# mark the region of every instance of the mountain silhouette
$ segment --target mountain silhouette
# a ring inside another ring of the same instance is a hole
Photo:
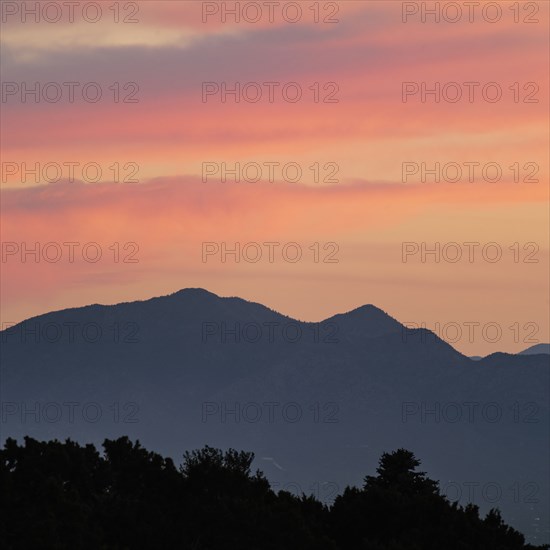
[[[537,544],[550,541],[548,496],[549,356],[497,354],[473,361],[426,329],[408,329],[381,309],[369,304],[318,323],[300,322],[263,306],[235,297],[223,298],[202,289],[186,289],[167,296],[109,306],[93,305],[53,312],[29,319],[0,333],[1,361],[2,438],[30,436],[39,439],[67,438],[99,444],[105,439],[124,435],[141,440],[147,448],[178,458],[185,449],[211,446],[255,450],[258,465],[276,487],[314,494],[328,502],[348,484],[358,485],[365,471],[375,468],[378,457],[387,449],[404,447],[426,458],[425,466],[450,497],[465,503],[471,500],[483,510],[499,507],[505,520]]]
[[[550,344],[546,343],[540,343],[532,346],[520,352],[519,351],[519,355],[524,355],[545,354],[550,354]]]

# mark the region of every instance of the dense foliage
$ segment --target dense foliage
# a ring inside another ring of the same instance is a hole
[[[363,488],[347,488],[329,509],[311,496],[296,497],[287,492],[274,493],[263,474],[250,471],[254,454],[232,450],[225,452],[209,447],[186,453],[178,469],[170,459],[148,451],[126,438],[105,441],[103,456],[91,445],[81,446],[71,440],[42,442],[26,437],[24,446],[9,438],[0,454],[1,507],[0,512],[0,542],[4,549],[87,549],[121,550],[126,549],[267,550],[340,550],[509,550],[535,548],[525,544],[523,536],[503,522],[498,511],[493,510],[482,520],[475,506],[460,507],[440,496],[437,483],[416,470],[420,463],[411,452],[401,449],[382,456],[376,476],[366,476]]]

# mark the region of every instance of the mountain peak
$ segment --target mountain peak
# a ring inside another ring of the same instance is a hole
[[[332,322],[336,324],[348,334],[356,334],[369,335],[369,337],[375,337],[390,333],[403,331],[403,327],[398,321],[381,309],[371,304],[366,304],[345,313],[338,314],[326,320],[328,322]]]
[[[519,351],[519,355],[525,355],[546,354],[550,354],[550,343],[540,343],[532,346],[520,352]]]
[[[381,314],[386,316],[390,316],[386,312],[372,304],[366,304],[349,311],[347,314],[370,314],[368,315],[377,314]]]
[[[365,304],[347,312],[333,316],[336,317],[344,317],[355,320],[367,319],[379,321],[392,321],[399,324],[396,320],[383,310],[371,304]]]
[[[192,287],[188,288],[184,288],[169,295],[170,296],[185,296],[194,297],[192,296],[201,297],[212,297],[219,298],[221,297],[205,289],[197,287]]]

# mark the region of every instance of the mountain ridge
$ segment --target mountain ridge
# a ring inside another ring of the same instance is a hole
[[[1,397],[2,403],[2,437],[87,440],[100,444],[103,439],[127,435],[158,451],[177,458],[184,449],[210,446],[254,449],[259,457],[272,457],[285,471],[268,464],[266,474],[276,483],[298,483],[303,490],[330,481],[342,487],[360,482],[366,468],[374,468],[377,457],[389,448],[408,448],[431,461],[425,465],[444,483],[498,482],[505,492],[514,483],[537,483],[539,504],[528,509],[520,499],[502,501],[503,515],[530,537],[540,537],[533,525],[536,517],[550,517],[546,496],[550,493],[547,481],[549,412],[547,391],[550,370],[545,355],[522,356],[498,353],[477,361],[470,360],[427,329],[408,329],[376,306],[365,305],[316,323],[297,321],[259,304],[236,297],[220,297],[202,289],[192,289],[146,300],[109,305],[93,305],[47,313],[2,331]],[[55,339],[55,329],[76,323],[72,341],[65,332]],[[95,324],[100,337],[82,327]],[[41,338],[35,338],[33,323],[37,323]],[[483,508],[489,502],[475,502]]]
[[[168,294],[137,300],[118,302],[111,304],[93,303],[80,306],[71,307],[49,311],[35,315],[18,322],[11,326],[14,326],[53,314],[81,311],[90,308],[113,308],[132,304],[145,304],[161,300],[184,297],[193,299],[200,298],[234,301],[264,308],[281,316],[300,323],[309,324],[322,323],[333,320],[336,317],[365,312],[376,313],[380,313],[397,322],[397,320],[380,308],[372,304],[364,304],[345,312],[337,313],[320,321],[308,321],[292,317],[269,307],[262,303],[242,298],[238,296],[223,296],[219,295],[200,287],[187,287]],[[8,330],[4,329],[0,333]]]

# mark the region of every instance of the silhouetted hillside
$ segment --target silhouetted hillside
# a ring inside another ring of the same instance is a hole
[[[101,456],[93,445],[81,446],[71,440],[42,442],[27,437],[22,447],[9,438],[0,454],[0,541],[6,550],[37,548],[108,550],[131,549],[260,550],[442,550],[527,550],[536,548],[525,544],[524,536],[504,523],[497,509],[493,509],[482,519],[476,506],[461,507],[451,503],[441,494],[437,483],[418,470],[420,463],[411,452],[404,449],[382,455],[375,475],[365,477],[361,488],[347,487],[330,508],[315,498],[274,490],[261,472],[252,473],[254,454],[230,449],[225,452],[208,446],[198,451],[185,452],[182,464],[178,469],[171,459],[147,450],[123,436],[116,440],[105,440]]]
[[[506,521],[526,534],[530,542],[549,542],[548,422],[548,356],[495,354],[474,362],[425,329],[410,330],[375,306],[364,306],[318,323],[301,323],[258,304],[235,298],[222,298],[201,289],[187,289],[165,297],[110,306],[97,305],[54,312],[34,318],[0,333],[2,363],[1,367],[2,437],[68,438],[100,444],[105,439],[127,435],[168,456],[177,457],[187,448],[216,447],[255,448],[257,464],[276,487],[316,494],[323,502],[330,502],[347,485],[356,485],[386,449],[405,447],[428,460],[427,466],[447,496],[464,504],[472,500],[484,513],[498,505]]]
[[[550,344],[546,343],[539,343],[541,344],[536,344],[520,352],[519,351],[519,355],[528,355],[541,354],[545,354],[550,355]]]

